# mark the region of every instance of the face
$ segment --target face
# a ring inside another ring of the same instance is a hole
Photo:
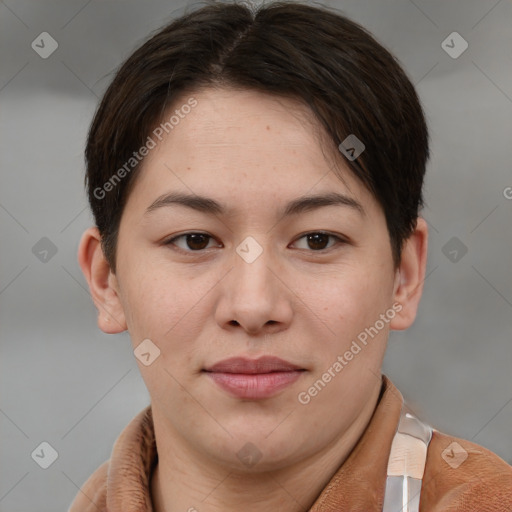
[[[225,465],[241,466],[237,453],[249,442],[264,456],[256,468],[277,467],[312,456],[331,444],[354,423],[376,388],[389,330],[392,326],[395,280],[390,242],[383,212],[371,194],[352,176],[340,154],[335,161],[326,157],[302,104],[249,91],[208,90],[192,95],[198,103],[149,153],[125,207],[119,230],[115,287],[134,349],[147,338],[161,353],[149,366],[137,362],[152,399],[154,414],[169,435],[200,454]],[[204,371],[229,358],[238,357],[254,361],[266,355],[279,358],[297,369],[261,365],[258,376],[230,364],[216,372]],[[189,196],[189,200],[171,202],[170,194]],[[312,196],[330,196],[330,200],[305,201]],[[269,377],[270,368],[280,370]]]

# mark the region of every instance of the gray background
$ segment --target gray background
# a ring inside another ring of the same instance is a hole
[[[96,326],[96,312],[76,259],[80,235],[92,223],[83,188],[83,154],[86,132],[97,103],[119,63],[153,31],[184,11],[185,3],[158,1],[0,1],[0,99],[1,103],[0,142],[1,187],[0,192],[1,257],[0,262],[1,407],[0,412],[1,445],[0,512],[66,510],[82,483],[108,456],[119,432],[150,400],[135,362],[127,333],[114,336],[104,334]],[[512,235],[512,180],[512,2],[504,0],[365,0],[326,2],[365,26],[398,57],[416,85],[427,114],[432,140],[432,154],[425,185],[427,208],[422,212],[430,226],[429,259],[424,293],[417,320],[407,332],[392,332],[384,368],[417,413],[439,430],[477,442],[512,463],[511,417]],[[37,465],[30,454],[44,440],[58,451],[58,458],[46,471]],[[33,40],[46,30],[60,45],[50,57],[44,60],[30,47]],[[446,53],[441,43],[455,30],[470,44],[467,50],[455,60]],[[41,262],[32,249],[43,236],[51,240],[58,252]],[[468,249],[461,259],[461,243]]]

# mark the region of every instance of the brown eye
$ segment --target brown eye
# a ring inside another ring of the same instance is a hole
[[[200,234],[190,234],[186,236],[186,243],[188,247],[194,250],[200,250],[206,248],[208,244],[210,238],[208,235]]]
[[[306,243],[306,247],[298,247],[304,249],[309,249],[315,252],[318,252],[323,250],[328,249],[337,243],[344,243],[344,241],[339,237],[335,235],[323,232],[312,232],[304,235],[297,240],[305,239]],[[336,242],[329,245],[329,239],[334,239]]]
[[[209,241],[213,238],[205,233],[187,233],[170,239],[165,242],[165,245],[176,245],[180,249],[187,252],[201,251],[207,248]],[[179,240],[183,240],[181,244],[175,243]]]
[[[323,233],[315,233],[307,235],[308,244],[311,249],[320,250],[325,249],[328,243],[330,236]]]

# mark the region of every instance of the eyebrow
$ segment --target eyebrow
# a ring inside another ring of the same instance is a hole
[[[332,192],[324,194],[302,196],[289,202],[284,209],[282,216],[290,216],[327,206],[343,206],[348,207],[358,212],[361,216],[365,216],[366,212],[361,204],[353,198],[339,193]],[[194,194],[193,195],[176,192],[172,192],[159,197],[145,210],[144,216],[160,208],[178,205],[184,206],[204,213],[218,215],[226,215],[229,209],[224,205],[210,198]]]

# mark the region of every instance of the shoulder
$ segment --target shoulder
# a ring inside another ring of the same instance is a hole
[[[106,511],[107,479],[110,460],[107,460],[95,470],[78,492],[68,511],[69,512],[102,512]]]
[[[156,446],[153,426],[151,405],[149,405],[137,414],[122,431],[116,440],[112,449],[110,458],[97,468],[78,491],[70,507],[67,512],[107,512],[107,503],[109,507],[121,510],[126,509],[126,501],[138,500],[142,503],[148,500],[147,490],[151,472],[157,458]]]
[[[484,512],[510,512],[512,508],[512,467],[497,455],[489,450],[475,443],[451,436],[434,430],[427,454],[427,459],[421,492],[420,511],[437,512],[473,511]]]

